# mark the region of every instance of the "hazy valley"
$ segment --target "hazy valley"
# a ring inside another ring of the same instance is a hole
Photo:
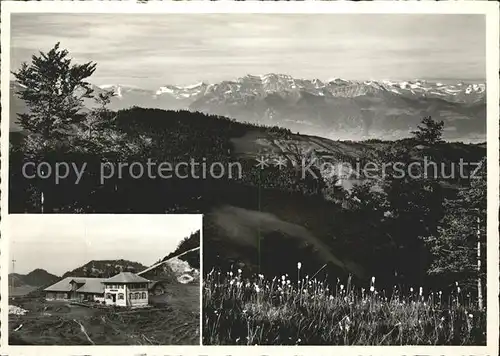
[[[109,107],[116,110],[135,106],[149,108],[196,111],[233,118],[239,121],[271,126],[281,126],[302,134],[320,136],[335,140],[364,140],[373,138],[391,140],[409,137],[423,116],[430,115],[434,118],[445,122],[444,138],[451,141],[484,142],[486,135],[486,93],[484,84],[457,82],[453,84],[418,80],[410,81],[353,81],[338,79],[323,81],[316,79],[298,79],[282,74],[269,74],[260,76],[249,75],[233,80],[210,84],[202,82],[189,86],[164,85],[154,91],[125,85],[112,84],[93,87],[96,93],[109,90],[116,94]],[[15,82],[11,82],[11,132],[19,129],[15,122],[16,112],[24,112],[26,108],[13,92],[23,89]],[[92,102],[86,102],[88,107],[92,106]]]

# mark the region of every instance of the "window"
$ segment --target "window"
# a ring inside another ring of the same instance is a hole
[[[141,293],[137,292],[135,294],[135,299],[141,299]]]
[[[110,293],[107,293],[106,295],[106,299],[112,299],[112,297]]]
[[[119,293],[118,295],[118,299],[121,300],[125,299],[124,298],[124,294],[123,293]]]
[[[130,293],[129,295],[129,299],[131,300],[136,299],[134,297],[134,293]]]
[[[142,292],[142,299],[146,299],[146,292]]]

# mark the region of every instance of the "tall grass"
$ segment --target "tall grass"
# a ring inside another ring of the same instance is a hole
[[[203,288],[203,344],[208,345],[402,345],[486,345],[486,312],[478,310],[473,301],[457,288],[454,294],[444,300],[442,293],[424,293],[424,289],[402,291],[395,287],[390,293],[378,291],[373,277],[369,289],[353,287],[349,278],[345,286],[338,281],[335,287],[308,277],[300,279],[300,264],[298,270],[298,282],[292,282],[287,275],[268,279],[261,275],[245,279],[240,271],[224,273],[211,271],[204,279]]]

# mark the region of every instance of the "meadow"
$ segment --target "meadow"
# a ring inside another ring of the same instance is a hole
[[[442,291],[430,292],[423,289],[410,287],[406,290],[395,285],[391,291],[378,290],[374,276],[365,289],[352,285],[350,277],[344,284],[339,279],[334,287],[308,276],[300,276],[300,264],[293,279],[286,275],[269,279],[262,275],[246,277],[241,270],[224,273],[213,271],[205,276],[203,288],[203,345],[486,345],[486,311],[478,309],[477,304],[470,295],[456,285],[446,297]]]

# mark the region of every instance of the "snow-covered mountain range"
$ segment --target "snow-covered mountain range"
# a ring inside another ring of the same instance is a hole
[[[460,82],[452,84],[445,84],[437,82],[429,82],[424,80],[404,81],[350,81],[337,78],[324,81],[317,79],[296,79],[289,75],[271,73],[259,76],[249,75],[229,81],[224,81],[214,84],[210,84],[203,82],[188,86],[165,85],[157,89],[154,93],[155,98],[172,97],[178,100],[194,99],[208,95],[217,95],[227,98],[233,98],[246,95],[255,96],[286,92],[299,92],[304,91],[314,95],[330,97],[354,97],[382,92],[386,92],[402,96],[433,97],[460,103],[469,103],[484,100],[485,90],[485,84],[480,83],[470,84]],[[114,89],[118,97],[123,97],[123,93],[144,93],[144,90],[128,86],[116,85],[100,85],[104,89]]]
[[[149,90],[125,85],[113,84],[96,86],[96,91],[111,90],[116,94],[111,106],[114,110],[136,106],[178,110],[184,109],[231,117],[237,120],[261,124],[282,126],[301,133],[318,135],[334,139],[352,139],[375,138],[393,139],[408,136],[424,116],[430,115],[445,122],[445,137],[449,139],[467,140],[473,137],[485,137],[486,127],[486,88],[484,83],[441,83],[422,80],[404,81],[355,81],[336,78],[327,80],[313,79],[298,79],[289,75],[272,73],[264,75],[247,75],[236,79],[212,83],[201,82],[190,86],[165,85],[155,90]]]

